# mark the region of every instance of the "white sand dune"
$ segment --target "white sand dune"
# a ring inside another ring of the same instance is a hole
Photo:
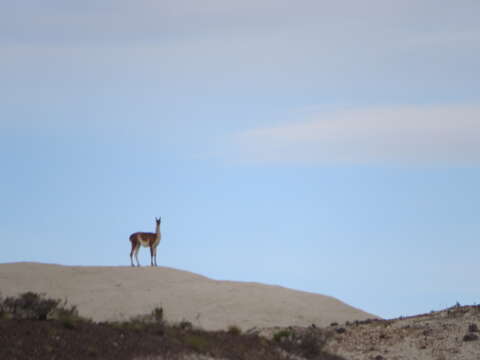
[[[66,266],[35,263],[9,263],[0,265],[0,291],[2,296],[9,296],[28,291],[44,293],[53,298],[67,299],[70,304],[77,305],[80,314],[98,321],[127,319],[132,316],[149,313],[153,308],[162,306],[167,320],[176,322],[185,320],[209,330],[224,329],[231,325],[236,325],[245,330],[255,327],[259,328],[278,326],[308,326],[313,323],[319,326],[326,326],[333,322],[342,322],[350,320],[360,320],[376,317],[350,306],[332,297],[288,289],[283,287],[252,283],[214,280],[192,273],[164,267],[151,268]]]

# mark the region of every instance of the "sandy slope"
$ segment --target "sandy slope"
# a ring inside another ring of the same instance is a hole
[[[290,326],[307,326],[313,323],[319,326],[326,326],[333,322],[344,322],[348,320],[359,320],[376,317],[352,307],[334,298],[322,295],[291,290],[286,288],[261,284],[213,280],[196,274],[164,267],[153,268],[64,266],[35,263],[10,263],[0,265],[0,291],[3,296],[13,295],[27,291],[41,292],[55,298],[68,299],[69,303],[78,306],[80,314],[98,321],[125,319],[135,315],[149,313],[154,307],[163,306],[167,320],[174,321],[187,320],[206,329],[223,329],[235,324],[245,330],[255,327]]]
[[[360,324],[352,323],[344,327],[344,332],[335,334],[327,343],[325,350],[352,360],[388,359],[403,360],[480,360],[480,306],[476,306],[456,306],[444,310],[416,316],[381,321],[367,322]],[[469,340],[464,337],[468,335],[474,338]]]

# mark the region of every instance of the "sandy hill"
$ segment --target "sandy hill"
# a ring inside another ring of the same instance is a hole
[[[42,293],[54,298],[67,299],[70,304],[77,305],[81,315],[98,321],[127,319],[132,316],[149,313],[155,307],[163,307],[166,319],[175,322],[185,320],[209,330],[224,329],[231,325],[236,325],[243,329],[271,327],[276,326],[308,326],[313,323],[319,326],[327,326],[331,323],[366,319],[376,317],[350,306],[332,297],[288,289],[283,287],[252,283],[214,280],[192,273],[164,267],[150,268],[65,266],[35,263],[9,263],[0,265],[0,291],[3,296],[11,296],[27,291]]]

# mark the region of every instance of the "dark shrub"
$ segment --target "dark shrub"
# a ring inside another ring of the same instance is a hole
[[[68,307],[66,301],[62,302],[61,300],[48,298],[43,294],[39,294],[32,292],[26,292],[14,297],[8,297],[4,299],[1,299],[0,308],[0,315],[3,314],[3,317],[11,317],[16,319],[47,320],[47,318],[56,318],[61,320],[67,318],[74,319],[79,319],[78,313],[75,306]]]
[[[228,332],[229,334],[234,335],[236,336],[241,334],[242,333],[241,329],[237,326],[236,325],[232,325],[228,327]]]
[[[152,315],[154,319],[157,323],[162,323],[163,321],[163,308],[161,307],[157,307],[152,311]]]
[[[178,324],[178,327],[182,329],[183,330],[192,330],[193,328],[193,326],[191,322],[184,320]]]
[[[307,358],[312,358],[320,354],[322,348],[324,344],[325,340],[320,334],[315,333],[309,330],[306,334],[301,337],[300,342],[300,347],[301,355]]]
[[[193,350],[197,352],[203,353],[206,352],[210,345],[208,337],[199,335],[200,334],[191,334],[186,336],[183,340],[185,345],[186,345]]]
[[[12,314],[14,318],[43,320],[46,320],[48,315],[57,308],[61,301],[59,300],[49,299],[45,298],[45,295],[31,292],[27,292],[19,295],[17,298],[9,297],[5,299],[4,304],[8,311]]]
[[[473,323],[469,325],[468,330],[470,332],[479,332],[479,330],[478,326],[474,323]]]
[[[310,327],[311,328],[298,330],[290,329],[285,329],[279,331],[273,335],[273,340],[278,343],[280,347],[289,353],[298,355],[304,358],[311,359],[315,358],[328,359],[327,355],[323,350],[323,349],[328,338],[333,333],[330,331],[326,331],[322,329]]]
[[[473,333],[469,333],[467,334],[463,337],[463,341],[474,341],[479,339],[479,336],[477,334]]]
[[[291,330],[285,329],[284,329],[277,332],[273,335],[273,340],[276,342],[281,342],[286,341],[286,340],[291,338],[293,334]]]

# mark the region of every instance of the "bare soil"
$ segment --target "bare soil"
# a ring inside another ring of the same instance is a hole
[[[325,349],[349,359],[356,360],[408,360],[412,359],[423,360],[480,360],[480,333],[478,329],[480,325],[480,306],[455,306],[444,310],[420,315],[389,320],[379,320],[352,322],[347,325],[331,327],[335,335],[330,337]]]
[[[387,320],[373,319],[362,321],[353,321],[341,324],[334,323],[327,327],[322,329],[321,335],[324,339],[323,350],[349,360],[480,360],[480,306],[456,306],[443,310],[415,316]],[[278,328],[270,328],[259,331],[261,335],[271,339],[281,330]],[[293,327],[289,330],[295,334],[305,332],[306,328]]]

